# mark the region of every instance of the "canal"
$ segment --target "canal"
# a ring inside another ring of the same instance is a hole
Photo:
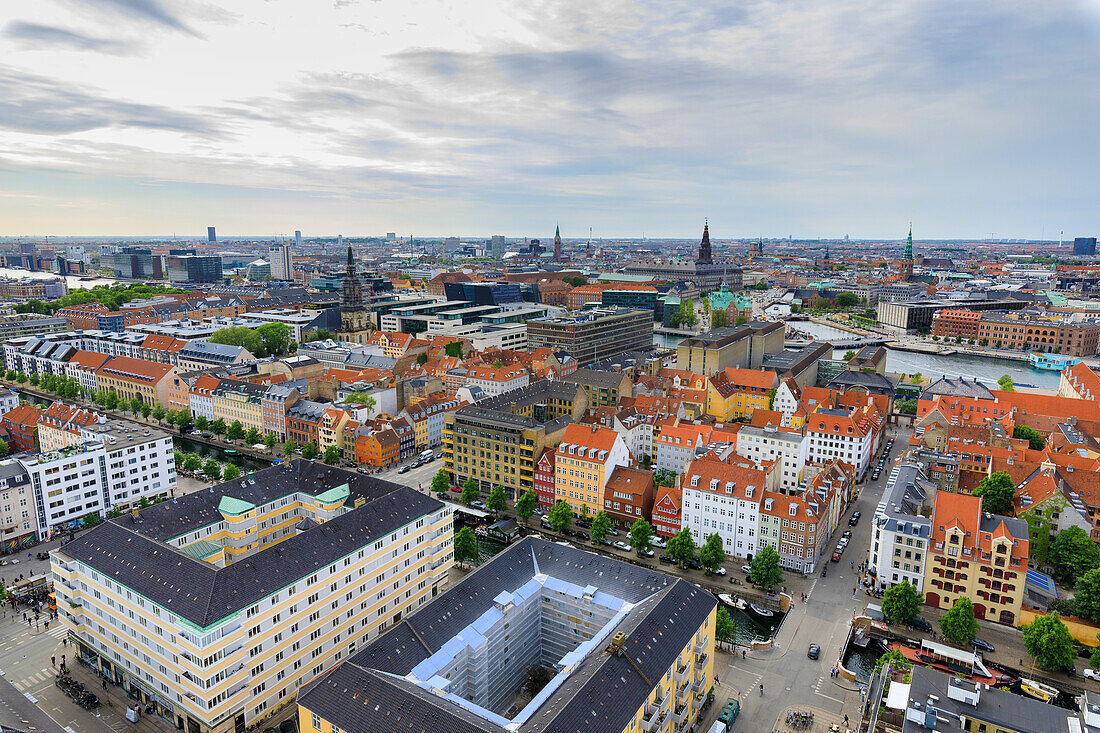
[[[258,471],[271,465],[270,461],[261,460],[248,456],[239,454],[231,455],[226,455],[222,449],[195,441],[187,437],[182,437],[173,435],[174,449],[186,454],[194,453],[204,460],[212,458],[222,464],[231,463],[241,469],[242,473],[247,473],[251,471]]]

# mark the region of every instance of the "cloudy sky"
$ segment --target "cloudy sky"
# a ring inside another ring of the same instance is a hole
[[[547,236],[559,221],[564,236],[695,236],[707,216],[716,236],[902,236],[909,220],[922,237],[1070,237],[1100,230],[1100,0],[812,0],[220,0],[8,0],[0,27],[0,234],[196,234],[215,224],[222,234],[304,233]]]

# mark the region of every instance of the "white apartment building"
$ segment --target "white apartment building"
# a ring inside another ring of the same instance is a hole
[[[77,653],[180,729],[193,733],[220,733],[255,728],[295,701],[298,688],[335,666],[439,594],[453,560],[451,512],[447,505],[416,491],[313,462],[299,460],[255,474],[106,522],[50,555],[60,620],[77,646]]]
[[[736,453],[752,460],[759,466],[764,461],[774,461],[778,464],[780,490],[789,491],[801,485],[803,477],[803,470],[809,457],[809,438],[799,432],[780,429],[770,426],[764,427],[742,426],[737,434]]]
[[[268,254],[268,259],[270,263],[271,275],[274,280],[281,281],[289,281],[293,279],[293,269],[291,251],[289,245],[279,243],[271,247]]]
[[[793,380],[783,380],[777,388],[773,402],[773,410],[782,413],[781,427],[790,427],[792,415],[799,410],[799,405],[800,395],[797,390],[797,386],[793,384]]]
[[[872,407],[850,409],[842,408],[819,408],[808,416],[805,432],[809,440],[809,461],[818,464],[826,463],[833,459],[839,459],[854,467],[855,478],[860,479],[868,469],[880,427],[876,420],[882,419]]]
[[[631,455],[640,461],[644,455],[653,458],[653,419],[641,414],[632,409],[619,412],[615,415],[613,421],[613,428],[623,439]]]
[[[467,371],[467,378],[464,386],[480,388],[485,396],[492,397],[517,389],[528,386],[530,375],[526,369],[518,365],[501,367],[485,366],[470,367]]]
[[[927,479],[918,467],[899,461],[891,471],[886,489],[874,515],[871,543],[869,549],[869,565],[875,570],[879,589],[884,589],[906,580],[919,591],[923,589],[924,567],[930,545],[931,519],[921,513],[921,507],[931,507],[936,489],[934,484]]]
[[[706,443],[704,433],[709,433],[709,425],[700,430],[700,426],[687,425],[665,426],[654,441],[653,465],[659,469],[664,469],[678,474],[684,471],[685,467],[695,456],[696,449],[701,447]]]
[[[717,533],[722,539],[726,554],[740,558],[750,558],[757,552],[761,501],[766,490],[774,490],[777,477],[774,467],[770,473],[754,467],[748,462],[738,459],[730,463],[705,458],[692,461],[680,478],[682,498],[682,527],[690,529],[695,543],[700,546],[712,534]]]
[[[0,388],[0,415],[2,415],[18,406],[19,404],[19,397],[17,393],[10,389],[4,388]]]
[[[24,542],[33,543],[37,538],[37,513],[30,478],[25,468],[15,459],[0,460],[0,539],[7,548],[11,546],[22,548]]]

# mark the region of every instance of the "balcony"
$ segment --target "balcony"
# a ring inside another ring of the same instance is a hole
[[[662,729],[667,713],[660,705],[651,705],[644,711],[641,726],[647,733]]]
[[[695,679],[698,680],[705,672],[706,667],[709,661],[709,654],[703,653],[697,657],[695,665]]]
[[[684,663],[678,667],[675,673],[675,680],[677,687],[680,687],[689,676],[690,666],[686,663]]]
[[[677,706],[675,714],[675,723],[678,730],[682,728],[686,721],[690,720],[692,711],[692,706],[689,704],[681,704]]]

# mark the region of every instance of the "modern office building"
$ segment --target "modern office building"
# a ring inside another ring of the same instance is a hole
[[[1073,247],[1073,255],[1091,256],[1096,254],[1096,247],[1097,237],[1075,237]]]
[[[212,227],[208,227],[207,238],[208,243],[217,243],[216,231],[215,227],[211,226]]]
[[[717,328],[682,341],[677,348],[677,368],[712,377],[727,368],[760,369],[766,357],[780,354],[784,350],[785,326],[782,322],[753,321],[741,326]]]
[[[651,311],[610,308],[598,308],[578,313],[533,319],[527,322],[528,348],[533,349],[546,347],[556,351],[566,351],[581,367],[620,354],[625,351],[651,349],[653,345],[653,320]]]
[[[1030,306],[1031,302],[1026,300],[1004,299],[979,299],[939,300],[935,299],[929,300],[892,301],[880,300],[876,307],[877,319],[879,323],[897,331],[926,331],[931,329],[934,313],[944,309],[962,309],[974,311],[1003,310],[1017,310]]]
[[[123,247],[121,251],[112,255],[112,261],[115,276],[130,279],[142,280],[157,279],[164,279],[166,275],[163,255],[153,255],[151,250],[138,247]]]
[[[294,701],[298,688],[339,664],[426,603],[439,592],[453,559],[451,511],[446,505],[415,490],[313,462],[297,460],[102,523],[50,555],[59,616],[80,656],[178,728],[189,733],[226,733],[251,729]]]
[[[223,281],[222,261],[220,256],[185,255],[170,255],[165,258],[169,281],[175,283],[216,283]]]
[[[384,731],[483,733],[689,731],[697,722],[714,674],[716,600],[686,581],[574,548],[529,538],[517,543],[337,667],[299,691],[299,730],[305,733]],[[534,698],[518,697],[532,667],[546,670],[550,680]]]
[[[294,233],[295,246],[300,249],[302,244],[302,234],[300,230],[296,230]]]
[[[270,264],[270,272],[272,279],[280,281],[292,281],[293,273],[292,259],[290,247],[284,243],[277,243],[270,248],[267,259]]]
[[[489,245],[490,256],[495,259],[502,259],[505,252],[505,237],[502,235],[492,235]]]

